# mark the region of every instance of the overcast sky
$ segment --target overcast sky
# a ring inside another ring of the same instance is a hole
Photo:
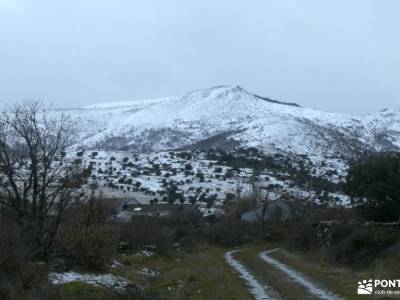
[[[128,0],[84,0],[0,0],[0,100],[2,105],[28,98],[41,99],[58,107],[75,107],[99,102],[129,100],[167,96],[181,95],[188,91],[224,84],[241,86],[251,92],[279,100],[296,102],[304,106],[336,112],[365,113],[380,110],[384,107],[400,107],[400,0],[336,0],[328,1],[314,0],[148,0],[144,1]]]

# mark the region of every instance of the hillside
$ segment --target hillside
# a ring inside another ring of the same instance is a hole
[[[271,153],[282,152],[289,152],[306,155],[317,161],[323,158],[349,158],[358,153],[367,150],[395,150],[400,148],[400,108],[388,110],[363,116],[332,113],[301,107],[293,103],[285,103],[255,95],[238,86],[217,86],[209,89],[191,92],[183,96],[139,101],[103,103],[76,109],[55,110],[57,113],[64,112],[72,115],[77,121],[81,130],[79,134],[80,139],[79,146],[116,150],[131,150],[145,152],[187,148],[230,148],[235,146],[256,147]]]

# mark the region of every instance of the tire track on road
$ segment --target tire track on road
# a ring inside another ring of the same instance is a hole
[[[267,286],[262,284],[250,273],[248,269],[237,260],[233,256],[233,254],[241,250],[233,250],[229,251],[225,254],[225,258],[228,264],[232,267],[239,273],[241,278],[245,280],[250,288],[250,293],[254,296],[256,300],[266,300],[279,299],[276,294],[272,289]]]
[[[269,254],[280,250],[278,248],[270,250],[259,252],[259,257],[264,261],[277,268],[283,272],[291,279],[295,282],[301,285],[306,289],[313,295],[321,299],[330,300],[339,300],[343,299],[335,294],[321,287],[317,284],[307,278],[306,276],[299,272],[282,263],[268,255]]]

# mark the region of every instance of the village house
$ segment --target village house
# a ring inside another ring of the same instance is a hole
[[[122,206],[121,210],[114,218],[116,221],[125,222],[135,221],[135,219],[140,218],[162,218],[185,217],[202,217],[201,213],[197,205],[189,204],[144,204],[130,203],[126,203]]]
[[[240,215],[240,219],[246,222],[252,223],[260,221],[263,219],[263,221],[280,221],[280,222],[292,220],[300,220],[308,217],[309,213],[306,208],[299,203],[299,201],[289,199],[279,198],[268,203],[264,213],[263,207],[258,207],[252,210],[246,212]]]

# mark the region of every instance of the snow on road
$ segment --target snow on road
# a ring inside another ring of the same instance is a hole
[[[250,288],[250,292],[255,298],[257,300],[278,299],[276,297],[272,297],[270,289],[266,286],[261,284],[240,262],[233,257],[233,254],[241,250],[233,250],[225,253],[225,258],[228,264],[234,268],[247,283]]]
[[[292,269],[286,265],[280,262],[268,255],[273,252],[279,251],[279,248],[268,251],[264,251],[259,254],[260,258],[268,263],[284,272],[284,273],[294,281],[298,283],[308,290],[311,294],[321,299],[332,300],[338,300],[342,298],[325,289],[324,289],[311,281],[302,274]]]

